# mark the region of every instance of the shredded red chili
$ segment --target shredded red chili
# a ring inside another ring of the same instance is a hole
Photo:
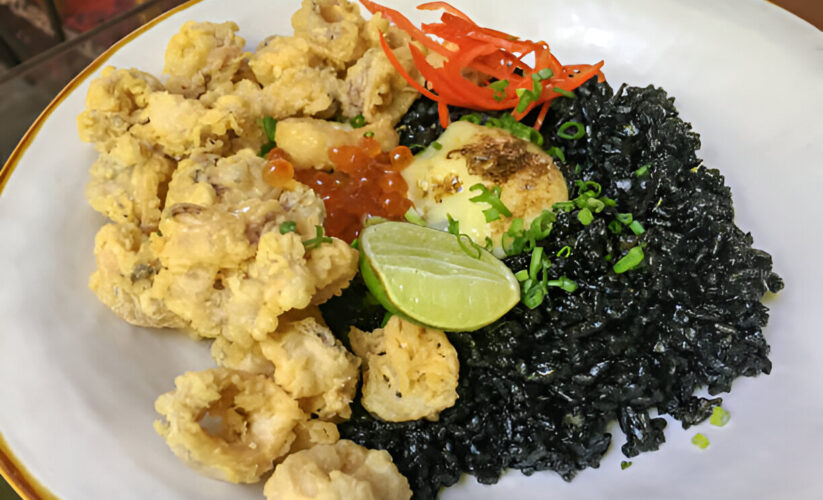
[[[427,82],[428,89],[410,76],[380,34],[381,46],[395,68],[411,85],[427,97],[438,102],[440,123],[445,128],[449,122],[448,105],[459,106],[479,110],[496,110],[513,109],[512,114],[519,121],[537,106],[541,107],[533,127],[539,130],[552,100],[574,90],[592,77],[605,80],[601,71],[604,61],[594,64],[561,65],[545,42],[524,40],[500,31],[479,26],[465,14],[446,2],[439,1],[424,3],[417,7],[422,10],[444,10],[439,23],[423,24],[418,28],[398,11],[367,0],[359,0],[372,13],[379,13],[409,34],[414,41],[445,58],[443,65],[436,67],[429,62],[422,50],[410,42],[409,46],[415,65]],[[479,83],[466,77],[468,71],[485,75],[485,79]],[[524,58],[533,53],[535,61],[533,66],[524,62]],[[496,81],[508,83],[492,86]],[[431,37],[441,38],[442,42]]]

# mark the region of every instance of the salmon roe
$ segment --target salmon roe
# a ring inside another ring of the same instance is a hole
[[[267,162],[263,170],[262,175],[263,180],[268,184],[274,187],[283,188],[288,186],[293,181],[295,171],[287,153],[282,148],[273,148],[267,155]]]
[[[412,204],[406,197],[407,185],[400,172],[411,162],[413,157],[408,147],[398,146],[388,153],[382,152],[378,142],[371,138],[363,138],[358,146],[341,146],[329,148],[328,155],[335,167],[333,172],[314,170],[299,170],[296,174],[296,179],[312,188],[324,201],[327,214],[325,225],[326,234],[351,242],[360,234],[364,219],[377,216],[392,220],[402,220]]]

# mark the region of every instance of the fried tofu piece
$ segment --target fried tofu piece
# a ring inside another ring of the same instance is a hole
[[[456,391],[458,383],[459,365],[456,351],[442,331],[417,325],[394,315],[384,327],[368,333],[352,327],[349,338],[353,351],[363,360],[363,383],[361,403],[368,411],[384,421],[398,422],[421,419],[436,420],[441,411],[454,405],[458,396]]]

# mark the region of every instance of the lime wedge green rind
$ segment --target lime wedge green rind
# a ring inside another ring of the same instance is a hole
[[[387,222],[366,228],[361,234],[362,261],[361,267],[366,283],[384,307],[389,305],[408,318],[423,324],[449,331],[472,331],[491,323],[511,309],[520,299],[519,283],[509,269],[489,252],[482,251],[479,259],[469,255],[461,248],[455,235],[406,223]]]

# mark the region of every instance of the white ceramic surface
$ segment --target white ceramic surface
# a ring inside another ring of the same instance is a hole
[[[819,203],[823,177],[823,33],[763,0],[541,0],[513,2],[454,0],[481,23],[532,38],[545,38],[564,62],[606,62],[605,73],[612,84],[661,85],[674,96],[683,116],[703,135],[700,155],[708,166],[721,168],[733,189],[739,226],[753,233],[756,246],[771,252],[788,288],[768,303],[773,313],[766,334],[772,346],[773,374],[738,381],[723,405],[733,413],[731,423],[722,429],[705,425],[687,432],[670,423],[662,451],[640,455],[629,470],[621,471],[618,438],[597,470],[585,470],[569,485],[548,471],[527,478],[514,471],[497,485],[485,488],[469,478],[441,496],[445,499],[473,498],[568,499],[820,498],[823,487],[823,418],[821,308],[823,271],[818,254],[822,244]],[[4,265],[0,288],[0,431],[16,455],[37,479],[61,499],[260,499],[260,486],[235,486],[203,478],[179,463],[152,429],[154,397],[172,388],[174,375],[212,365],[206,347],[173,333],[129,327],[98,302],[85,284],[93,268],[93,236],[104,220],[88,206],[82,193],[95,152],[76,137],[75,117],[82,110],[88,79],[57,106],[21,159],[0,199],[0,261]],[[237,21],[250,49],[269,33],[290,33],[288,21],[297,1],[245,0],[241,2],[205,0],[165,20],[118,51],[108,63],[160,73],[166,42],[185,20]],[[688,442],[698,429],[710,438],[712,445],[702,452]],[[410,13],[413,1],[396,2]]]

